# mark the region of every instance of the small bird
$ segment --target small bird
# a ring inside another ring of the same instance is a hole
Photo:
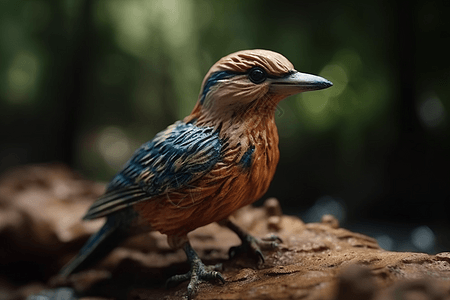
[[[190,264],[190,271],[182,275],[176,275],[168,280],[168,285],[189,280],[187,295],[189,299],[197,292],[199,281],[216,279],[225,282],[221,274],[208,269],[191,246],[187,235],[190,231],[213,222],[218,222],[234,231],[242,241],[242,245],[233,251],[247,250],[265,261],[260,248],[265,245],[277,246],[277,237],[265,240],[252,237],[228,219],[234,211],[259,199],[267,190],[274,175],[279,158],[278,144],[279,140],[274,117],[277,104],[286,97],[302,92],[322,89],[332,86],[331,82],[321,77],[296,71],[292,63],[279,53],[260,49],[241,51],[227,55],[212,66],[203,80],[198,100],[191,114],[171,125],[159,133],[150,141],[141,146],[108,185],[105,192],[89,209],[82,219],[87,220],[106,217],[105,225],[96,233],[92,235],[76,256],[59,273],[64,276],[83,269],[102,258],[128,236],[151,231],[158,231],[167,235],[169,245],[174,248],[183,248]]]

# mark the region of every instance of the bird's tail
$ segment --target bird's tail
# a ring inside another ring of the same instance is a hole
[[[116,215],[109,215],[106,222],[101,229],[91,236],[75,257],[60,270],[59,274],[65,277],[73,273],[84,269],[89,266],[94,264],[103,258],[124,240],[128,235],[128,230],[129,226],[120,220],[121,218]]]

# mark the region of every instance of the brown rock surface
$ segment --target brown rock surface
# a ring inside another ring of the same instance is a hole
[[[329,215],[324,216],[321,223],[305,224],[297,217],[282,215],[277,199],[267,199],[262,208],[245,207],[234,214],[235,221],[254,235],[260,237],[276,233],[284,242],[276,251],[265,251],[266,262],[258,267],[253,258],[243,257],[228,258],[228,248],[239,244],[239,240],[231,231],[216,224],[212,224],[196,230],[190,234],[192,244],[206,264],[218,264],[227,283],[202,283],[195,299],[421,299],[450,299],[450,253],[443,253],[435,255],[383,251],[373,238],[340,228],[337,220]],[[66,280],[54,276],[62,265],[74,255],[90,235],[101,226],[102,220],[91,222],[82,222],[81,217],[89,206],[103,191],[104,185],[86,181],[63,165],[54,164],[23,167],[3,175],[0,182],[0,299],[23,299],[32,294],[40,293],[45,294],[70,291],[57,287],[63,286],[72,288],[85,297],[101,299],[182,299],[186,290],[186,283],[168,290],[163,288],[165,280],[172,275],[187,271],[184,252],[169,249],[164,236],[156,232],[131,238],[123,245],[115,250],[99,264],[91,269],[71,276]],[[75,299],[68,295],[65,299]]]

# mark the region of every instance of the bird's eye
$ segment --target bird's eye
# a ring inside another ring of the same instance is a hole
[[[253,67],[249,72],[248,76],[250,80],[251,81],[256,84],[259,84],[265,81],[267,77],[267,75],[265,71],[261,68],[259,67]]]

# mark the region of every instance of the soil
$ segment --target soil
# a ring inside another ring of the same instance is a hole
[[[261,263],[253,257],[242,255],[230,259],[228,253],[231,246],[239,245],[240,241],[234,233],[216,223],[197,229],[189,234],[191,244],[206,264],[215,266],[225,278],[225,284],[218,282],[202,282],[194,299],[377,299],[450,299],[450,252],[431,255],[421,253],[393,252],[382,250],[373,238],[341,228],[337,219],[330,215],[323,216],[321,222],[306,224],[296,217],[283,214],[278,200],[272,198],[266,200],[263,207],[246,207],[236,212],[232,217],[236,223],[256,237],[267,237],[274,234],[283,240],[278,248],[264,251],[265,262]],[[104,190],[105,184],[88,181],[62,164],[22,166],[5,174],[0,180],[0,299],[107,299],[184,299],[186,292],[187,282],[169,289],[164,288],[164,283],[170,276],[187,272],[189,267],[183,251],[170,249],[164,235],[154,232],[130,238],[98,264],[87,270],[72,275],[65,279],[56,275],[59,269],[77,253],[89,236],[102,225],[103,219],[84,223],[81,218],[91,204]]]

